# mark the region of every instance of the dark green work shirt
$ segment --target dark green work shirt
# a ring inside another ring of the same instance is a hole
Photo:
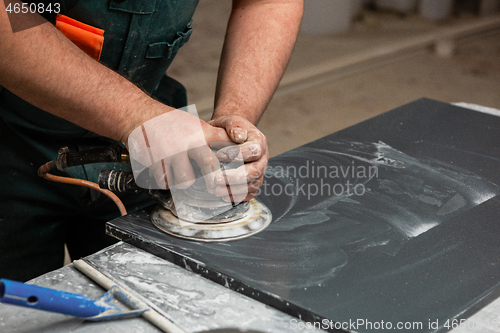
[[[187,102],[184,87],[176,81],[166,76],[166,71],[181,46],[188,41],[192,31],[190,25],[198,0],[127,0],[123,1],[89,0],[80,0],[74,8],[64,14],[79,21],[104,30],[104,43],[100,62],[110,68],[125,76],[144,90],[166,104],[177,108],[185,106]],[[19,132],[30,131],[60,139],[94,136],[94,134],[65,120],[49,114],[33,106],[0,87],[0,117],[11,127]]]

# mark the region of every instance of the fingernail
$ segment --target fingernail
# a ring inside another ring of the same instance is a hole
[[[219,151],[216,155],[218,159],[223,160],[227,160],[228,158],[227,154],[223,152]]]
[[[245,136],[243,131],[241,130],[236,130],[235,133],[236,131],[235,135],[235,139],[238,139],[236,140],[241,141],[245,139]]]
[[[237,128],[235,129],[233,129],[229,132],[231,132],[231,136],[237,141],[244,141],[245,139],[245,131],[241,129]]]

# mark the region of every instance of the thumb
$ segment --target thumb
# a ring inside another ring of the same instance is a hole
[[[247,139],[248,134],[246,130],[237,126],[233,128],[227,128],[228,134],[232,140],[236,143],[242,143],[246,141]]]
[[[245,130],[243,126],[239,126],[241,121],[239,118],[233,117],[224,116],[222,117],[216,118],[210,121],[210,125],[217,127],[224,128],[232,141],[238,144],[246,141],[248,134],[246,130]]]

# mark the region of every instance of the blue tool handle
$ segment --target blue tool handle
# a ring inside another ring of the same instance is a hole
[[[15,305],[42,310],[71,315],[84,318],[93,317],[112,308],[103,303],[100,304],[93,300],[85,296],[56,290],[4,279],[0,279],[0,302]]]

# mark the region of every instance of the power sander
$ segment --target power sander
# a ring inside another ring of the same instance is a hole
[[[268,207],[254,198],[249,201],[236,204],[224,202],[221,198],[208,192],[199,168],[193,164],[196,179],[193,185],[184,190],[175,189],[175,201],[170,190],[157,190],[153,184],[145,188],[138,186],[131,172],[112,170],[102,170],[99,175],[97,188],[88,184],[94,183],[79,180],[84,184],[64,180],[69,178],[51,175],[49,171],[56,168],[62,172],[66,167],[95,163],[107,163],[114,162],[130,164],[130,157],[126,148],[116,144],[111,147],[72,152],[66,147],[61,148],[56,159],[47,163],[41,167],[38,172],[40,176],[50,180],[82,185],[96,189],[100,188],[102,192],[109,196],[107,192],[120,193],[128,192],[137,193],[144,192],[158,203],[150,215],[153,224],[161,230],[174,236],[190,240],[205,242],[220,242],[241,239],[251,236],[265,229],[271,223],[272,215]],[[230,167],[230,163],[221,163],[221,172]]]

